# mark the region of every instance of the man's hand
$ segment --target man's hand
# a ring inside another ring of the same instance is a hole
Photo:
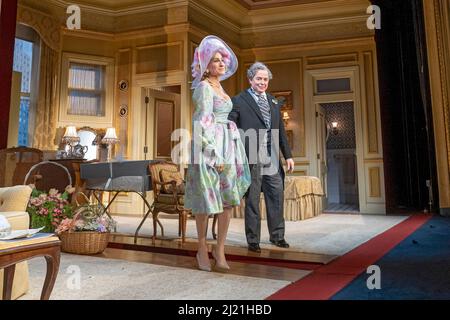
[[[295,163],[294,162],[292,158],[288,158],[290,159],[286,159],[286,161],[287,169],[288,173],[292,173],[294,170]]]

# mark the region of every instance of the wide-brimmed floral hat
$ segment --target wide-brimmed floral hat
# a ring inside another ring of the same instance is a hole
[[[236,71],[238,66],[238,61],[236,55],[232,50],[223,40],[216,36],[210,35],[205,37],[195,51],[192,66],[192,75],[194,79],[191,88],[195,89],[201,81],[204,74],[207,69],[208,65],[213,57],[217,52],[221,53],[226,66],[226,73],[218,78],[222,81],[233,75]]]

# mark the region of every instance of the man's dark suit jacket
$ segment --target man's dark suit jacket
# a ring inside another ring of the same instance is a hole
[[[255,129],[258,137],[257,151],[259,151],[260,142],[259,141],[259,130],[267,130],[265,124],[263,116],[257,103],[248,90],[244,90],[239,94],[232,98],[233,108],[228,117],[228,119],[233,121],[236,123],[237,127],[245,131],[249,129]],[[285,159],[292,158],[292,154],[290,149],[285,130],[284,123],[281,116],[280,108],[281,106],[273,102],[277,100],[273,96],[266,92],[267,97],[271,110],[271,129],[279,129],[279,143],[280,149]],[[249,153],[249,140],[246,138],[244,143],[247,156],[250,160]]]

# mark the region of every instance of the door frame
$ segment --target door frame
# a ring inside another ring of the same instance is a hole
[[[360,70],[359,66],[350,66],[348,67],[330,68],[306,70],[305,75],[305,105],[310,107],[305,107],[305,115],[307,128],[305,128],[311,135],[309,140],[311,143],[309,157],[311,168],[311,173],[318,176],[319,172],[317,157],[318,149],[316,115],[317,107],[321,104],[327,103],[348,102],[353,102],[354,108],[355,133],[356,145],[359,203],[359,211],[362,213],[384,213],[384,211],[380,212],[379,208],[373,210],[367,206],[366,183],[366,178],[364,164],[364,149],[363,112],[361,106],[361,93]],[[350,78],[351,91],[347,93],[324,94],[316,95],[315,84],[317,80],[332,79],[339,78]],[[382,188],[384,189],[384,182]]]

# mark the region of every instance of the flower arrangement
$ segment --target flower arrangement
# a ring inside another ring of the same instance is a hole
[[[111,218],[105,214],[104,207],[100,204],[91,203],[84,193],[79,193],[87,199],[87,204],[79,205],[77,201],[77,207],[74,212],[73,218],[65,218],[59,225],[56,231],[61,241],[61,250],[64,252],[79,254],[97,254],[104,251],[108,244],[110,232],[116,228],[116,222]]]
[[[61,222],[55,231],[56,231],[57,235],[67,231],[77,232],[82,231],[91,231],[103,233],[107,232],[111,232],[116,226],[116,222],[111,218],[104,213],[104,208],[99,204],[94,204],[88,203],[83,205],[79,205],[74,212],[73,218],[68,217],[61,221]]]
[[[32,185],[33,190],[27,207],[27,211],[30,216],[31,224],[31,228],[37,228],[44,227],[43,232],[54,232],[55,230],[64,219],[72,217],[73,213],[73,208],[69,201],[69,195],[73,193],[76,189],[71,186],[67,186],[64,192],[62,193],[55,189],[50,189],[48,193],[38,190]]]

